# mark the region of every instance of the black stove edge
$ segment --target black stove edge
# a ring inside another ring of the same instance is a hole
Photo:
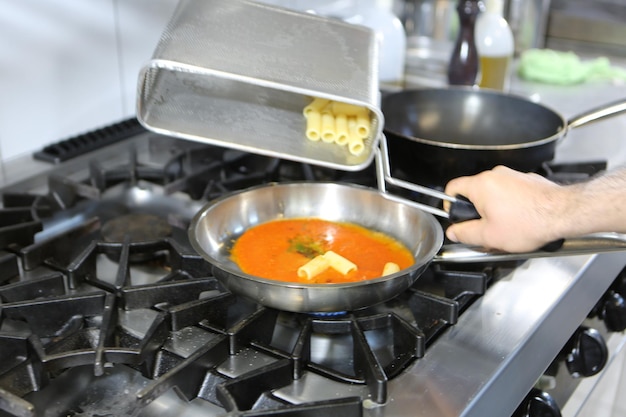
[[[145,128],[133,117],[107,126],[65,139],[47,146],[33,154],[34,159],[46,162],[57,164],[129,138],[145,131]]]

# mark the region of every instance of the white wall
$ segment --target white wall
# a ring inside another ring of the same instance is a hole
[[[44,145],[133,116],[135,112],[136,79],[140,66],[150,58],[161,34],[177,4],[177,0],[0,0],[0,159],[4,161],[39,149]]]

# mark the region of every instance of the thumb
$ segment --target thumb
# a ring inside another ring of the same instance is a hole
[[[472,245],[477,245],[482,246],[483,244],[481,237],[480,229],[481,225],[479,220],[470,220],[472,221],[467,221],[450,225],[446,231],[446,237],[453,242],[459,242]]]

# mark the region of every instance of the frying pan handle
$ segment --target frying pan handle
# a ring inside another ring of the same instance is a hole
[[[532,252],[514,253],[491,251],[482,248],[460,244],[452,244],[444,245],[440,251],[433,259],[434,262],[463,263],[473,263],[503,261],[518,261],[536,258],[543,258],[578,255],[586,255],[619,251],[626,251],[626,235],[614,233],[602,233],[571,239],[563,240],[561,245],[557,250],[547,251],[542,248]]]
[[[471,220],[480,219],[481,217],[477,210],[471,201],[465,197],[460,195],[455,196],[455,200],[450,203],[449,215],[449,219],[452,223],[456,223]]]
[[[587,124],[596,121],[615,115],[626,112],[626,98],[623,98],[600,106],[593,109],[577,115],[568,120],[568,128],[576,128]]]

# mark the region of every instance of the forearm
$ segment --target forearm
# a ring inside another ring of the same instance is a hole
[[[554,214],[558,232],[564,237],[569,237],[601,232],[615,232],[626,233],[626,168],[623,168],[604,174],[587,182],[562,187],[559,193],[562,198],[560,205],[560,214],[557,210]]]
[[[526,174],[500,166],[474,176],[457,178],[448,183],[445,192],[451,195],[461,195],[467,197],[475,206],[481,218],[451,225],[445,232],[450,240],[514,252],[521,252],[536,249],[551,241],[599,232],[626,232],[626,168],[614,171],[580,184],[561,186],[535,174]]]

